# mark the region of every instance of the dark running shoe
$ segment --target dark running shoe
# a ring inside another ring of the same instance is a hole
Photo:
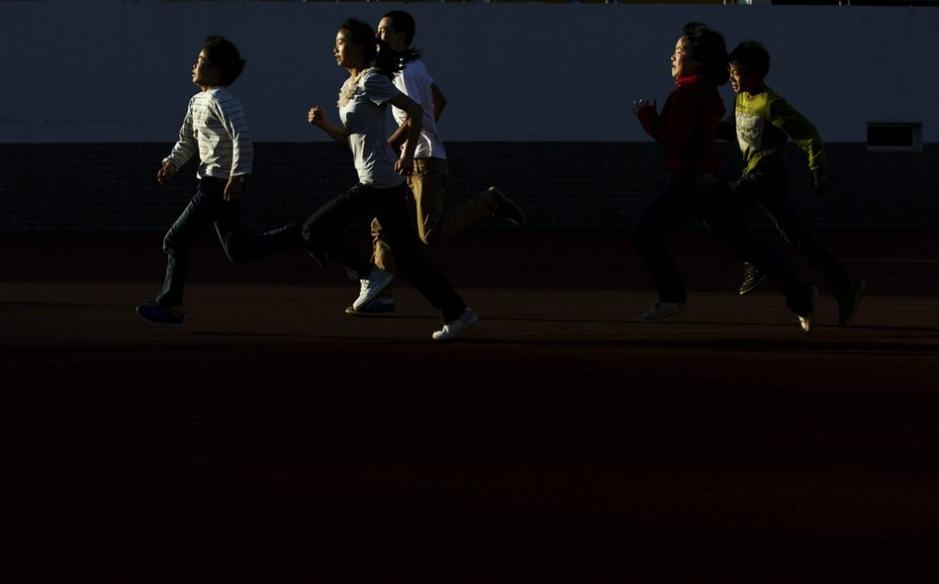
[[[803,333],[808,334],[812,332],[815,322],[815,317],[819,294],[819,289],[813,286],[811,289],[811,308],[805,313],[797,315]]]
[[[750,264],[745,264],[745,277],[739,288],[738,292],[741,296],[746,295],[753,291],[765,281],[767,276],[757,268]]]
[[[519,205],[502,193],[498,188],[492,186],[487,190],[496,196],[496,207],[492,215],[503,218],[518,226],[524,226],[527,222],[527,218]]]
[[[652,322],[671,317],[680,313],[685,310],[686,302],[667,302],[659,300],[649,309],[641,314],[638,318],[639,322]]]
[[[378,297],[363,306],[357,310],[351,305],[345,309],[345,315],[356,316],[391,316],[396,314],[395,302],[393,298],[383,297]]]
[[[845,326],[851,321],[857,310],[866,289],[866,282],[863,280],[852,280],[848,289],[846,292],[837,296],[837,301],[839,309],[839,315],[838,322],[839,326]]]
[[[184,322],[184,318],[185,312],[178,307],[166,307],[156,303],[146,303],[136,307],[137,314],[144,320],[150,323],[154,324],[176,326],[181,326]]]

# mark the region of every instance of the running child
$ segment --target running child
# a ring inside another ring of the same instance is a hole
[[[200,162],[196,173],[199,180],[197,191],[164,237],[163,248],[167,261],[164,284],[155,301],[137,306],[137,313],[144,319],[155,324],[182,325],[184,320],[182,306],[191,246],[213,225],[228,259],[233,262],[250,261],[285,249],[299,248],[302,244],[299,225],[293,224],[252,237],[242,234],[239,225],[239,206],[246,179],[252,171],[253,147],[242,105],[227,88],[241,75],[245,63],[235,45],[223,37],[214,35],[207,38],[192,69],[192,82],[201,89],[191,98],[179,135],[179,139],[157,173],[158,183],[165,184],[198,152]]]
[[[650,322],[676,315],[684,309],[686,301],[685,287],[674,260],[665,245],[664,232],[668,226],[694,218],[703,219],[715,234],[734,254],[759,267],[779,284],[789,307],[798,317],[803,332],[810,333],[813,324],[817,290],[800,281],[792,267],[767,244],[749,231],[735,205],[716,150],[717,125],[726,111],[716,88],[728,80],[726,45],[722,35],[700,23],[688,23],[677,41],[670,63],[676,88],[669,96],[660,115],[656,110],[655,102],[643,99],[634,101],[632,108],[648,134],[665,146],[666,166],[671,173],[671,183],[643,210],[634,227],[633,239],[641,259],[658,293],[658,301],[638,318],[643,322]]]
[[[404,67],[394,74],[393,83],[400,91],[421,105],[423,109],[422,129],[415,148],[413,172],[407,176],[420,240],[432,248],[473,226],[494,216],[506,219],[517,225],[525,225],[526,218],[520,207],[493,186],[454,208],[445,210],[445,187],[448,177],[447,155],[436,125],[447,103],[443,93],[428,72],[419,52],[411,48],[416,30],[414,18],[406,11],[394,10],[384,15],[377,26],[378,38],[385,42],[391,50],[399,54]],[[378,219],[372,221],[373,257],[375,265],[391,272],[395,271],[395,260]],[[347,308],[349,314],[374,314],[394,311],[394,299],[386,294],[360,309]],[[392,107],[392,115],[399,126],[388,141],[397,149],[404,149],[407,113],[398,107]]]
[[[404,178],[414,170],[414,155],[421,135],[424,113],[421,105],[397,89],[390,81],[402,65],[400,56],[377,38],[369,25],[353,18],[342,24],[336,36],[334,51],[337,65],[347,70],[349,77],[341,87],[338,102],[341,125],[334,124],[326,118],[321,107],[315,106],[308,111],[308,121],[321,129],[341,145],[351,148],[359,183],[324,205],[309,218],[303,228],[303,236],[308,245],[341,262],[361,279],[360,294],[351,308],[359,310],[377,297],[393,279],[391,273],[372,266],[368,258],[344,238],[343,229],[351,222],[370,217],[378,217],[384,236],[395,252],[399,272],[442,313],[445,325],[431,336],[436,340],[448,340],[479,321],[476,313],[468,307],[444,277],[427,258],[412,226],[406,198],[408,188]],[[397,155],[389,143],[385,124],[389,105],[404,111],[405,145]]]
[[[844,268],[822,244],[809,233],[793,209],[788,192],[788,174],[785,164],[784,147],[789,138],[806,154],[814,190],[821,196],[828,190],[825,149],[814,125],[764,82],[770,67],[770,53],[756,41],[743,41],[729,55],[730,85],[736,96],[734,110],[728,123],[721,126],[723,136],[730,133],[737,141],[745,162],[742,176],[731,185],[738,203],[744,207],[759,206],[771,220],[782,237],[821,272],[829,288],[835,295],[839,308],[838,325],[845,326],[852,319],[861,300],[865,287],[865,281],[851,278]],[[739,295],[749,294],[766,279],[765,272],[746,262],[744,279],[739,289]]]

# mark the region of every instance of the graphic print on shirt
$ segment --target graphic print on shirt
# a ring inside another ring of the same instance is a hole
[[[736,129],[737,137],[740,149],[745,152],[749,150],[759,150],[762,146],[764,127],[764,121],[762,117],[737,109],[736,112]]]

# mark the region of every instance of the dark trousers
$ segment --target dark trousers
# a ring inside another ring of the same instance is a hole
[[[717,175],[707,174],[694,177],[674,177],[670,183],[642,212],[634,228],[633,239],[641,259],[651,278],[661,300],[667,302],[686,302],[685,287],[675,261],[665,245],[664,232],[670,227],[695,218],[702,219],[722,243],[740,258],[763,270],[772,279],[777,282],[786,298],[788,307],[797,314],[806,314],[811,308],[811,288],[799,280],[792,266],[769,245],[750,231],[733,201],[730,189],[726,181]]]
[[[239,201],[226,202],[223,197],[226,180],[205,176],[200,182],[196,193],[164,237],[163,250],[167,258],[167,265],[163,288],[156,301],[163,306],[177,306],[182,304],[186,277],[188,272],[190,250],[194,243],[213,225],[228,259],[233,262],[243,262],[261,258],[283,250],[299,248],[303,245],[300,225],[295,223],[254,236],[246,236],[239,230]]]
[[[851,279],[843,267],[825,247],[805,229],[804,225],[793,209],[788,193],[788,175],[782,162],[771,162],[762,164],[745,176],[734,182],[732,186],[736,203],[742,207],[759,206],[772,222],[781,236],[787,241],[821,273],[827,285],[836,295],[850,289]]]
[[[302,233],[307,245],[321,250],[358,274],[360,278],[366,278],[372,267],[368,257],[345,238],[344,231],[348,224],[366,218],[377,217],[381,224],[384,237],[393,250],[396,259],[398,272],[435,307],[442,312],[445,321],[449,322],[462,315],[466,305],[447,280],[434,266],[423,252],[406,200],[407,186],[382,189],[358,184],[321,207],[304,224]]]

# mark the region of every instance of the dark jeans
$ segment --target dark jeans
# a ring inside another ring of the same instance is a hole
[[[399,272],[413,287],[443,313],[444,321],[449,322],[462,315],[466,305],[442,274],[438,271],[423,252],[406,200],[407,185],[383,190],[358,184],[321,207],[304,223],[302,233],[307,245],[319,249],[357,273],[361,279],[367,277],[372,267],[368,257],[344,237],[344,230],[348,224],[366,218],[377,217],[381,224],[384,237],[394,252]]]
[[[788,194],[788,175],[782,161],[768,161],[760,165],[750,173],[734,182],[732,186],[735,200],[741,207],[759,206],[772,222],[781,236],[787,241],[821,273],[827,285],[836,295],[850,289],[851,279],[843,267],[817,239],[807,232],[803,223],[794,211]]]
[[[303,245],[299,223],[292,224],[254,236],[247,236],[241,233],[239,226],[239,201],[226,202],[223,197],[225,180],[205,176],[200,182],[196,193],[164,237],[163,250],[167,257],[166,273],[162,291],[155,301],[164,306],[177,306],[182,304],[186,277],[189,266],[189,252],[195,241],[213,225],[228,259],[233,262],[244,262],[264,257],[283,250],[299,248]]]
[[[665,245],[664,232],[669,227],[696,218],[704,220],[719,240],[737,256],[762,270],[779,285],[791,310],[798,314],[806,314],[811,308],[811,288],[799,280],[793,268],[774,249],[748,229],[738,209],[733,203],[731,191],[725,179],[717,175],[708,174],[695,177],[674,177],[670,183],[642,212],[634,228],[633,239],[641,259],[651,278],[661,300],[667,302],[686,302],[686,291],[675,261]]]

